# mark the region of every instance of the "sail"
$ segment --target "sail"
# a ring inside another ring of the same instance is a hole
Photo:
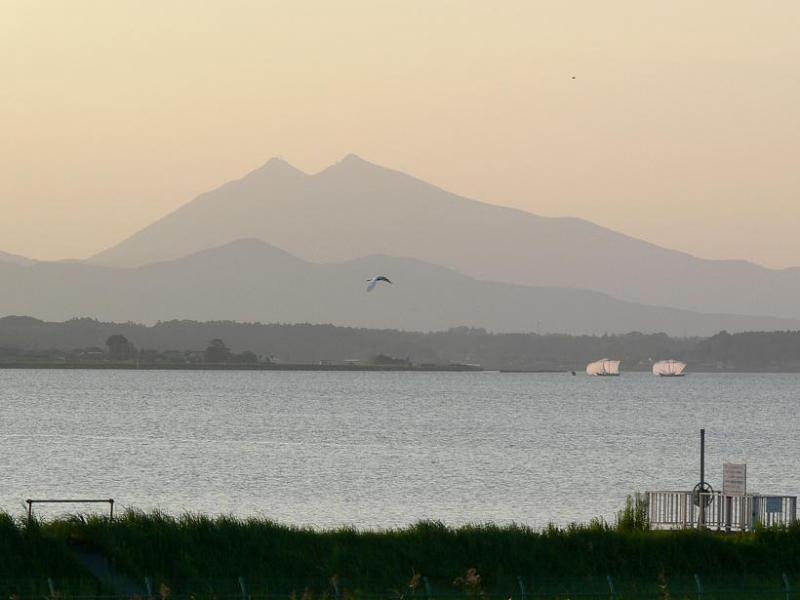
[[[607,360],[605,363],[606,374],[611,375],[619,375],[619,367],[622,361],[616,360]]]
[[[589,364],[586,368],[587,374],[600,376],[605,375],[619,375],[619,366],[621,361],[604,358]]]
[[[669,359],[671,360],[662,360],[654,363],[652,371],[654,375],[669,376],[676,376],[681,375],[688,365],[680,361]]]
[[[587,375],[599,375],[602,371],[602,367],[604,360],[599,360],[601,361],[596,361],[591,363],[587,365],[586,370]]]

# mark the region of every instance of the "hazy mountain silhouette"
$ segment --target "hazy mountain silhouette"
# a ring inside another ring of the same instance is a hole
[[[36,261],[19,255],[8,253],[0,251],[0,262],[5,262],[20,265],[29,265],[35,263]]]
[[[466,325],[498,332],[532,331],[574,333],[593,333],[638,331],[698,335],[708,335],[723,329],[734,331],[800,328],[800,322],[776,318],[705,314],[624,302],[596,292],[575,289],[539,288],[477,280],[449,269],[410,259],[374,255],[337,264],[309,263],[258,240],[245,239],[178,259],[134,268],[113,268],[81,263],[38,263],[25,267],[0,262],[5,292],[0,298],[0,314],[23,314],[50,320],[61,320],[76,316],[90,316],[104,320],[152,323],[168,319],[225,320],[297,323],[301,322],[428,331]],[[370,294],[365,291],[366,279],[380,272],[389,276],[396,284],[382,285]]]
[[[631,301],[714,312],[800,317],[800,269],[770,270],[747,262],[705,260],[650,244],[575,218],[549,218],[462,198],[404,174],[374,165],[352,155],[316,175],[308,175],[275,158],[241,179],[204,194],[116,246],[96,255],[95,262],[119,266],[135,266],[179,257],[245,237],[258,238],[302,258],[318,262],[338,262],[373,254],[410,257],[446,266],[479,279],[542,286],[573,287],[596,290]]]

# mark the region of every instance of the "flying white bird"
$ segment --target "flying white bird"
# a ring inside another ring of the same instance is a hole
[[[368,285],[367,286],[367,292],[371,292],[376,286],[380,282],[385,282],[389,284],[393,283],[387,277],[382,275],[379,275],[367,280]]]

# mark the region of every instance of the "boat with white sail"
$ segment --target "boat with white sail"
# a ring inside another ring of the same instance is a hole
[[[687,364],[681,361],[669,359],[670,360],[661,360],[654,363],[652,370],[653,374],[663,377],[682,377],[687,366]]]
[[[586,368],[586,374],[594,376],[619,376],[619,367],[622,361],[604,358],[589,364]]]

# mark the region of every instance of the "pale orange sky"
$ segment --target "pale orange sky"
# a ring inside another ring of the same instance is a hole
[[[55,1],[1,0],[0,17],[0,250],[46,259],[89,256],[127,236],[200,193],[241,175],[277,155],[313,173],[351,152],[470,197],[550,215],[577,216],[656,243],[711,258],[744,258],[775,267],[800,264],[800,4],[795,1],[510,1],[303,2]]]

